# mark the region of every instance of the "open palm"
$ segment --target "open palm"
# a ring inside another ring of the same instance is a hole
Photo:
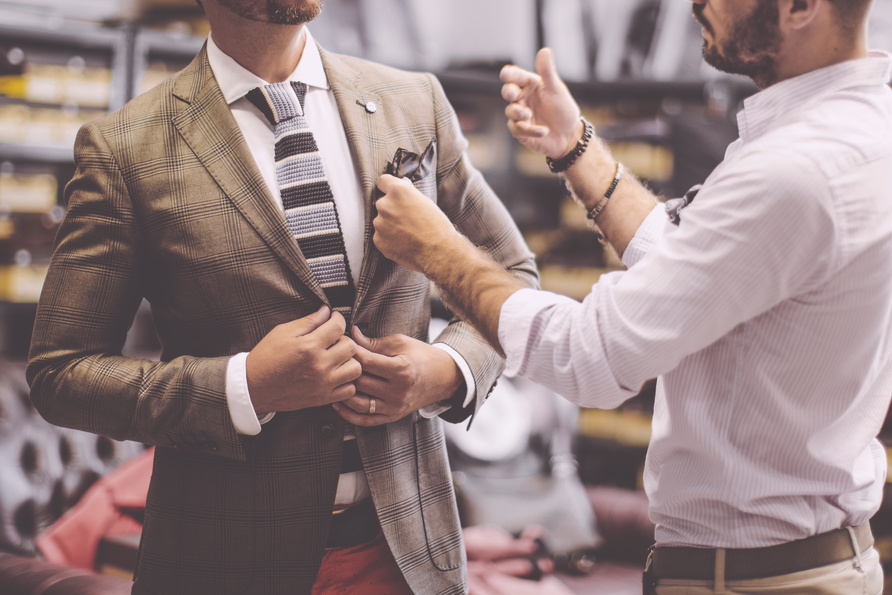
[[[579,118],[579,108],[566,86],[558,76],[552,53],[549,48],[543,48],[536,55],[536,74],[512,65],[504,67],[499,75],[503,83],[502,97],[510,103],[506,109],[509,130],[523,145],[536,152],[557,159],[568,153],[575,145],[581,136],[583,126]]]

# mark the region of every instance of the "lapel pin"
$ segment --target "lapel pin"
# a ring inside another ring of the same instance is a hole
[[[368,114],[373,114],[379,109],[376,103],[372,101],[364,102],[357,100],[357,104],[363,106]]]

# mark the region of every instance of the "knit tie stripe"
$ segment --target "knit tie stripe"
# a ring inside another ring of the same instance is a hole
[[[264,115],[274,127],[276,175],[287,226],[305,257],[313,274],[323,289],[333,309],[345,316],[349,326],[355,292],[336,207],[315,140],[304,116],[303,103],[307,88],[304,83],[284,82],[256,88],[245,95]]]

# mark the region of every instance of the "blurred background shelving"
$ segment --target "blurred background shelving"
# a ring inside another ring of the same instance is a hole
[[[52,28],[41,22],[10,24],[11,20],[0,21],[0,179],[0,314],[5,325],[0,340],[5,353],[15,356],[25,355],[36,302],[50,257],[52,240],[64,210],[61,204],[62,188],[73,173],[73,145],[78,129],[86,122],[123,105],[127,98],[125,81],[129,70],[128,41],[126,31],[119,27],[83,24]]]
[[[497,72],[507,62],[531,68],[537,47],[553,46],[560,70],[585,114],[611,144],[616,156],[661,196],[676,197],[705,178],[737,135],[735,116],[743,99],[756,90],[748,80],[719,73],[701,62],[699,27],[690,16],[690,4],[676,0],[458,0],[446,3],[423,0],[327,0],[322,16],[310,25],[315,37],[330,51],[349,53],[407,69],[432,71],[439,76],[468,140],[470,157],[509,209],[538,258],[544,288],[581,299],[601,274],[622,267],[616,255],[599,243],[559,179],[548,172],[543,159],[516,143],[507,131]],[[200,49],[209,30],[194,0],[0,0],[0,354],[13,361],[25,359],[37,300],[57,227],[64,210],[61,192],[74,170],[72,145],[79,125],[122,105],[184,67]],[[576,449],[584,481],[638,488],[650,427],[654,382],[648,382],[638,395],[615,411],[581,411]],[[892,50],[892,2],[877,1],[871,23],[871,46]],[[127,347],[133,352],[150,353],[157,348],[147,307],[142,305]],[[880,532],[892,535],[892,514],[884,508],[878,516]]]

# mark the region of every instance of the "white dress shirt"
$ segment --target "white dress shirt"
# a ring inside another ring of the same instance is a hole
[[[868,58],[839,64],[776,84],[748,99],[739,117],[740,139],[733,143],[692,204],[682,211],[680,227],[671,226],[661,206],[651,212],[623,256],[628,270],[604,275],[581,304],[564,296],[528,290],[517,291],[502,307],[498,334],[508,356],[508,374],[522,374],[548,386],[583,407],[612,408],[636,393],[646,379],[658,377],[652,435],[643,478],[659,545],[737,548],[768,546],[864,522],[879,509],[886,472],[885,451],[876,439],[892,395],[892,92],[887,85],[892,62],[887,54],[873,53]]]
[[[358,171],[353,158],[335,98],[327,79],[318,48],[308,29],[304,26],[305,46],[298,65],[288,80],[305,82],[308,87],[304,102],[305,117],[317,143],[325,172],[335,201],[354,285],[358,285],[364,250],[365,212],[363,195]],[[274,127],[245,96],[250,90],[268,83],[243,67],[219,48],[210,35],[207,42],[207,55],[213,73],[270,191],[280,208],[282,204],[276,177],[274,150],[275,144]],[[261,431],[261,424],[270,420],[274,414],[267,414],[262,420],[258,419],[251,401],[246,378],[246,352],[231,357],[227,371],[227,399],[234,426],[239,434],[256,435]],[[467,391],[464,405],[468,406],[477,391],[474,379],[467,362],[453,348],[436,342],[435,346],[447,352],[455,361],[463,375]],[[353,502],[367,495],[366,481],[348,481],[342,476],[336,500],[338,504]],[[442,405],[434,405],[421,410],[422,415],[433,417],[449,407]]]

